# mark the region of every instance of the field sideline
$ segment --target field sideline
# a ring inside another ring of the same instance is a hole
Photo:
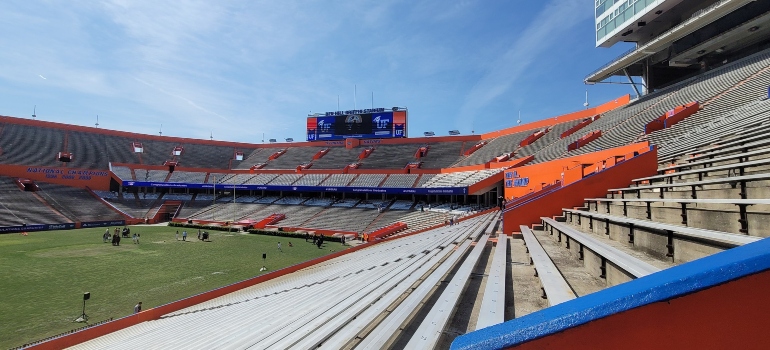
[[[41,232],[33,232],[26,236],[15,234],[0,234],[0,295],[4,296],[0,308],[0,348],[8,348],[78,328],[85,324],[71,322],[82,313],[83,292],[91,292],[91,299],[87,302],[86,311],[90,322],[122,317],[132,313],[134,304],[141,300],[145,309],[157,306],[331,253],[343,249],[340,243],[327,241],[321,249],[300,239],[210,231],[210,243],[197,240],[197,230],[189,229],[187,242],[176,240],[174,233],[178,228],[162,226],[131,226],[131,232],[141,234],[140,244],[133,244],[131,238],[123,238],[119,247],[101,241],[105,228]],[[260,272],[263,252],[267,254],[268,271]],[[283,253],[278,251],[277,244],[280,240]]]

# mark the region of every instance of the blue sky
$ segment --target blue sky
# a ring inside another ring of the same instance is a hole
[[[0,68],[0,114],[29,118],[36,104],[38,119],[93,127],[97,114],[102,128],[157,134],[162,125],[163,135],[261,143],[264,138],[304,140],[306,114],[337,110],[338,95],[341,109],[362,108],[375,107],[408,106],[411,137],[428,130],[442,134],[457,128],[464,134],[487,132],[515,125],[519,109],[525,123],[581,109],[587,89],[592,106],[632,91],[630,87],[619,85],[584,86],[583,77],[629,48],[621,45],[608,49],[594,48],[593,3],[583,0],[518,1],[427,0],[397,1],[176,1],[159,0],[55,1],[8,0],[0,2]],[[354,103],[354,85],[358,96]]]

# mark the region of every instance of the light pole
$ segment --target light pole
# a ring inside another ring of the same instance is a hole
[[[213,190],[212,211],[212,221],[214,221],[214,213],[216,209],[216,176],[214,176]]]

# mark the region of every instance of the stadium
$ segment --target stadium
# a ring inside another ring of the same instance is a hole
[[[83,234],[95,236],[120,226],[147,233],[144,244],[170,245],[151,230],[214,232],[211,246],[224,241],[234,258],[252,237],[278,237],[291,247],[323,236],[327,250],[311,251],[268,271],[244,270],[235,281],[226,281],[110,319],[83,325],[72,331],[44,333],[13,346],[34,349],[217,349],[526,349],[767,348],[762,328],[770,308],[763,293],[770,280],[770,229],[765,225],[770,215],[770,140],[770,2],[742,0],[595,0],[596,47],[610,47],[620,42],[635,42],[635,47],[585,77],[585,84],[601,84],[613,77],[625,79],[633,95],[620,96],[592,107],[484,133],[410,136],[410,119],[417,113],[401,106],[309,113],[303,142],[248,143],[153,135],[0,115],[0,234],[0,247],[11,247],[26,239]],[[128,253],[132,262],[153,257],[150,253]],[[147,287],[167,289],[161,280]],[[21,268],[18,275],[39,273]],[[83,317],[89,296],[83,295]]]

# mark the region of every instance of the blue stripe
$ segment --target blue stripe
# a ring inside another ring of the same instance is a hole
[[[594,293],[497,325],[489,327],[457,337],[451,345],[452,350],[479,349],[499,349],[513,346],[550,335],[618,313],[653,303],[672,299],[770,269],[770,238],[762,240],[664,270],[635,280]]]

